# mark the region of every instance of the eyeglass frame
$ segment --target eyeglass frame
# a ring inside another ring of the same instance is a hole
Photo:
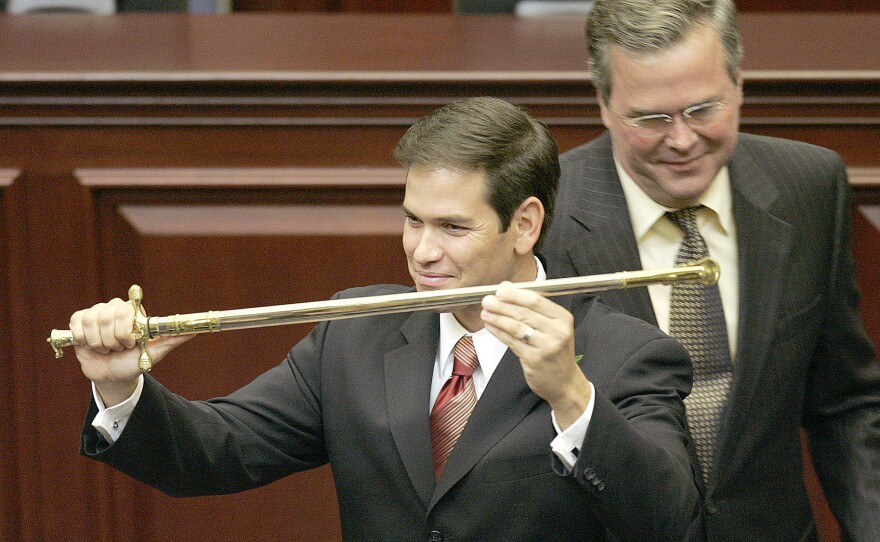
[[[728,100],[713,100],[692,105],[679,112],[672,115],[664,113],[653,113],[632,117],[613,112],[620,118],[624,125],[654,135],[659,135],[665,133],[674,122],[676,116],[681,116],[682,120],[691,128],[699,128],[714,121],[714,119],[695,124],[690,123],[695,119],[691,116],[694,111],[712,108],[716,109],[719,113],[725,111],[728,106]],[[664,120],[664,124],[656,127],[640,126],[637,123],[646,119],[660,119]]]

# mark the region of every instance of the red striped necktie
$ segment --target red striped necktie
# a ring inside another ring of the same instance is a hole
[[[430,416],[430,428],[432,444],[432,452],[435,476],[439,478],[448,457],[456,443],[477,401],[472,375],[478,364],[478,360],[471,336],[465,335],[459,340],[454,349],[454,364],[451,378],[445,382],[436,400]]]

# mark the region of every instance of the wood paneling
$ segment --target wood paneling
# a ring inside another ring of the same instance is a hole
[[[400,247],[402,171],[394,169],[359,169],[363,176],[354,177],[351,170],[307,169],[221,171],[212,184],[192,188],[192,179],[203,179],[210,172],[137,169],[129,180],[124,171],[80,170],[77,176],[93,195],[101,237],[100,259],[104,270],[105,298],[122,294],[132,282],[142,285],[149,314],[160,315],[325,300],[340,288],[383,282],[407,283],[406,262]],[[111,540],[307,540],[340,538],[338,511],[329,468],[292,476],[267,487],[232,496],[178,500],[141,487],[117,475],[106,497],[109,508],[128,519],[112,525]],[[227,394],[281,361],[289,348],[312,328],[311,324],[232,332],[195,338],[154,371],[154,375],[184,397],[199,399]],[[363,196],[354,198],[367,203],[351,204],[352,193],[343,194],[338,187],[353,181]],[[366,194],[390,186],[386,198]],[[315,178],[327,182],[316,186]],[[267,177],[273,186],[263,184]]]
[[[11,187],[16,178],[20,175],[20,171],[12,169],[2,169],[0,173],[0,331],[0,371],[0,410],[3,414],[0,418],[0,439],[4,444],[0,449],[0,488],[13,488],[19,481],[17,456],[19,449],[15,420],[16,407],[15,388],[16,375],[10,354],[12,342],[9,332],[12,300],[10,293],[11,263],[14,259],[9,256],[14,248],[11,238],[11,233],[16,227],[15,206],[10,202],[12,198]],[[20,531],[19,516],[19,502],[15,493],[4,489],[0,495],[0,540],[17,540]]]
[[[402,13],[451,12],[454,0],[268,0],[235,0],[232,7],[237,11],[317,11],[334,12],[338,11],[353,12],[387,12]],[[863,12],[880,11],[875,0],[737,0],[737,8],[741,13],[748,12]],[[514,5],[516,2],[494,2],[486,0],[486,4]]]
[[[737,9],[741,12],[875,12],[880,11],[880,7],[875,0],[736,0]]]
[[[317,12],[380,13],[450,13],[452,9],[452,0],[234,0],[233,5],[234,11],[283,11],[290,12],[313,11]]]
[[[329,12],[341,11],[341,0],[233,0],[233,11],[276,11],[293,12],[306,11]]]
[[[173,500],[76,454],[89,388],[72,353],[57,361],[44,341],[52,327],[66,327],[71,312],[125,292],[134,281],[144,287],[148,312],[159,315],[324,299],[340,288],[377,282],[409,282],[394,220],[403,195],[402,175],[392,158],[393,147],[413,120],[459,96],[496,95],[520,104],[546,122],[563,151],[600,134],[603,129],[585,65],[582,21],[564,18],[526,20],[500,16],[272,14],[221,17],[158,15],[0,17],[0,167],[14,172],[0,188],[2,248],[0,286],[0,349],[9,359],[0,366],[0,399],[7,415],[0,424],[6,445],[0,470],[0,538],[15,540],[338,540],[338,516],[328,469],[296,475],[265,488],[235,496]],[[877,340],[876,287],[872,272],[880,263],[873,209],[880,204],[880,97],[880,15],[742,15],[746,51],[743,130],[817,142],[841,152],[850,168],[858,208],[854,218],[856,256],[868,329]],[[279,360],[309,326],[288,326],[196,338],[155,371],[174,390],[195,399],[229,392]],[[833,523],[820,515],[824,540],[838,540]],[[316,208],[328,212],[315,220]]]

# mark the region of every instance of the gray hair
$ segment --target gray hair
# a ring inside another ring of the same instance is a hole
[[[725,50],[726,68],[732,80],[737,82],[737,74],[743,53],[736,17],[736,7],[733,0],[597,0],[586,23],[586,34],[592,83],[606,103],[611,94],[609,53],[612,46],[618,46],[631,55],[648,54],[661,51],[680,42],[698,25],[706,25],[715,29]]]

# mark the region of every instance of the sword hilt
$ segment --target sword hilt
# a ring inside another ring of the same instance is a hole
[[[133,326],[133,335],[139,346],[141,351],[138,363],[140,369],[144,372],[150,372],[153,365],[152,360],[147,351],[146,342],[149,338],[148,319],[142,306],[143,292],[140,286],[132,285],[128,291],[129,299],[135,310],[135,320]],[[76,342],[70,330],[53,329],[47,341],[53,349],[56,358],[62,358],[64,347],[76,346]]]

